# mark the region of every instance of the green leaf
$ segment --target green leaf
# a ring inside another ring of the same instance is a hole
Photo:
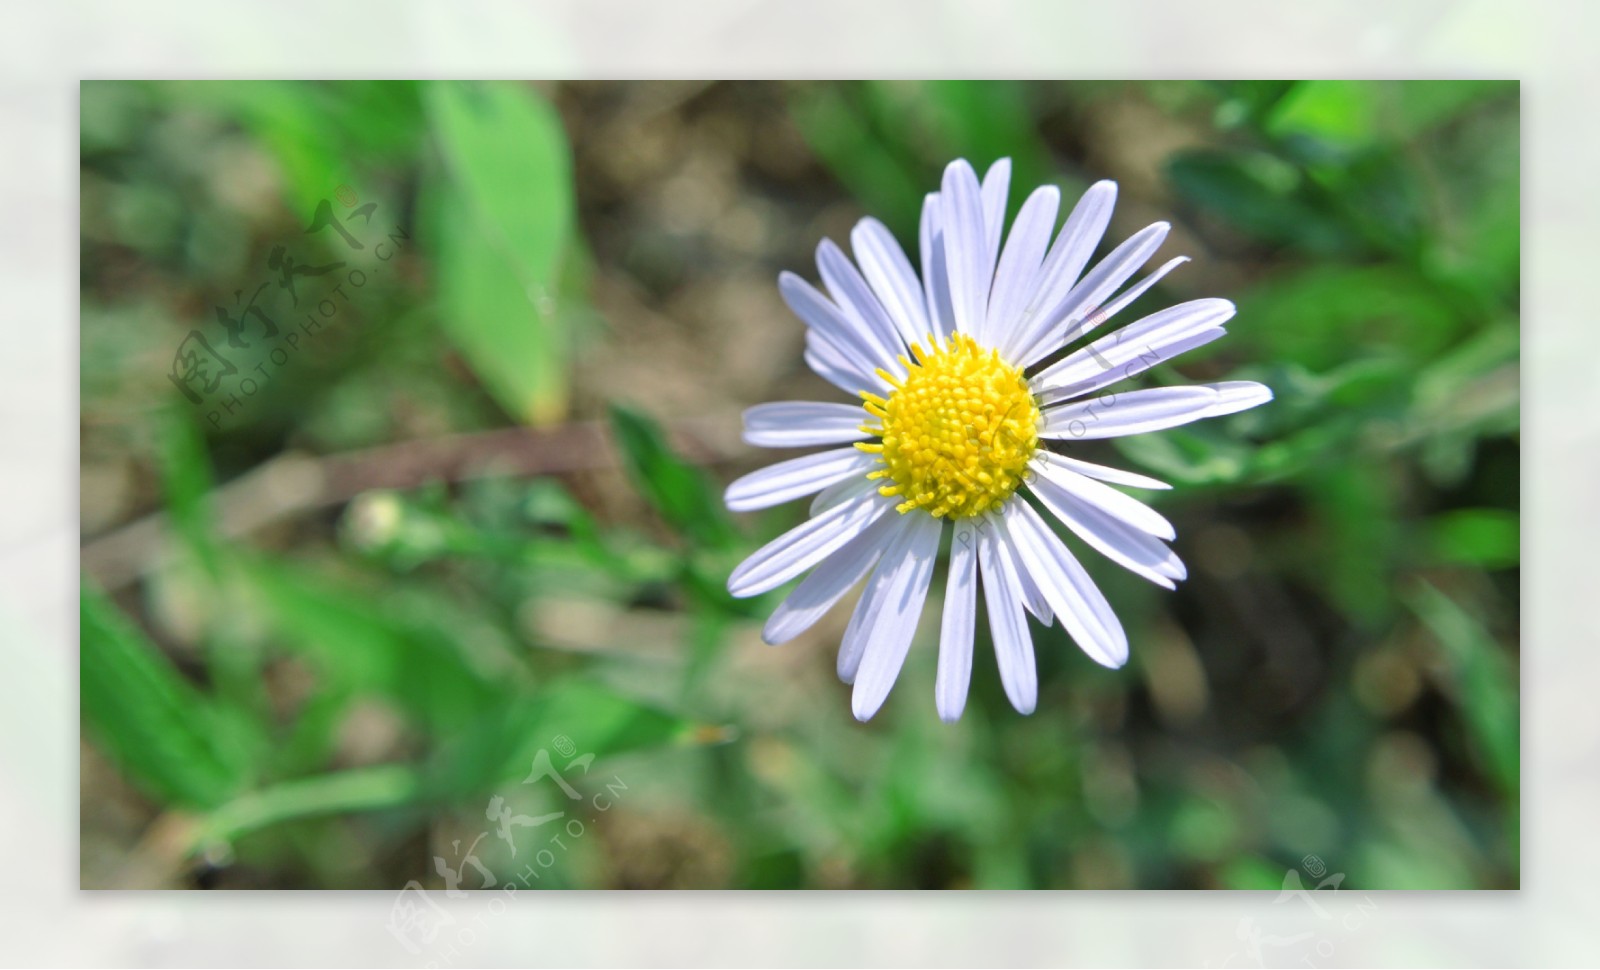
[[[1238,315],[1229,330],[1254,343],[1272,360],[1297,362],[1316,372],[1390,350],[1414,359],[1429,359],[1441,352],[1459,333],[1464,322],[1435,287],[1415,274],[1389,266],[1346,266],[1331,264],[1306,269],[1264,283],[1237,298]]]
[[[916,230],[924,192],[933,184],[895,137],[879,130],[873,117],[862,105],[861,91],[841,84],[797,85],[790,98],[791,109],[800,132],[811,149],[866,210],[874,214],[903,239]]]
[[[561,419],[566,409],[568,340],[557,305],[560,264],[573,230],[573,192],[570,153],[558,114],[529,87],[505,83],[474,84],[440,83],[428,85],[426,101],[444,162],[446,179],[430,182],[424,193],[437,261],[439,300],[447,331],[498,402],[517,419],[543,425]]]
[[[413,717],[434,728],[457,728],[502,695],[502,689],[488,673],[476,671],[464,647],[444,630],[412,620],[396,611],[394,596],[384,600],[332,578],[265,561],[240,560],[241,571],[272,626],[286,644],[309,659],[337,688],[377,693],[388,698]]]
[[[1265,152],[1227,152],[1211,150],[1194,150],[1175,154],[1167,163],[1167,176],[1180,196],[1246,234],[1267,242],[1294,246],[1319,255],[1363,252],[1364,244],[1313,195],[1298,168]]]
[[[1468,736],[1492,778],[1505,792],[1516,793],[1520,786],[1520,732],[1516,665],[1479,620],[1448,596],[1425,582],[1404,598],[1434,636],[1442,649],[1447,677]]]
[[[1379,96],[1376,85],[1369,81],[1318,80],[1299,83],[1278,102],[1267,121],[1266,130],[1275,135],[1310,135],[1344,147],[1356,147],[1367,144],[1373,136]]]
[[[733,532],[719,494],[702,471],[684,461],[672,450],[659,426],[647,416],[614,403],[609,410],[612,431],[630,476],[641,493],[671,526],[698,543],[713,547],[723,546],[731,540]]]
[[[1436,516],[1428,522],[1430,562],[1472,566],[1487,569],[1503,569],[1517,566],[1520,560],[1520,526],[1518,513],[1514,510],[1489,508],[1456,509]]]
[[[603,767],[603,758],[633,750],[696,739],[695,727],[679,717],[624,696],[603,685],[575,676],[550,682],[532,694],[487,709],[472,724],[450,738],[429,763],[428,785],[453,792],[482,792],[512,781],[523,781],[540,749],[550,749],[553,757],[562,744],[557,739],[570,740],[580,754],[591,753],[596,756],[595,770]],[[714,732],[701,731],[703,738],[721,737]]]
[[[210,844],[231,842],[256,830],[287,821],[315,816],[403,807],[423,800],[427,793],[419,771],[408,766],[387,765],[325,774],[281,783],[239,796],[211,813],[194,833],[191,849],[201,849]]]
[[[86,582],[80,598],[80,710],[84,723],[99,746],[128,778],[158,802],[196,808],[216,806],[242,788],[249,772],[240,724],[223,715],[210,700],[184,679],[155,645]]]

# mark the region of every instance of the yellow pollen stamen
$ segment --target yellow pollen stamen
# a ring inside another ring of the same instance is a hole
[[[896,509],[903,513],[919,508],[937,517],[967,518],[997,507],[1021,485],[1028,462],[1037,450],[1040,413],[1020,369],[1004,362],[994,350],[982,348],[966,334],[957,334],[942,343],[932,342],[930,351],[915,343],[910,349],[916,364],[901,358],[909,374],[901,381],[879,370],[894,389],[887,399],[863,391],[864,407],[881,426],[881,444],[857,443],[856,448],[879,455],[880,467],[867,476],[872,479],[888,478],[894,483],[880,487],[881,495],[904,498]]]

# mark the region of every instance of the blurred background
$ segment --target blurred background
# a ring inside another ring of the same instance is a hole
[[[1265,888],[1488,888],[1519,885],[1519,90],[1514,82],[1318,83],[84,83],[81,89],[81,885],[87,888],[376,888],[434,893],[512,883],[540,888]],[[955,156],[1014,159],[1012,213],[1033,185],[1053,182],[1070,198],[1101,177],[1122,186],[1110,243],[1160,218],[1175,226],[1160,256],[1194,257],[1118,320],[1201,295],[1236,301],[1230,336],[1149,375],[1148,384],[1248,377],[1274,387],[1275,403],[1237,416],[1082,452],[1177,484],[1151,499],[1174,523],[1191,578],[1172,594],[1129,575],[1069,539],[1128,627],[1133,660],[1120,672],[1094,666],[1059,629],[1033,626],[1042,695],[1030,718],[1009,709],[980,622],[972,697],[958,725],[937,721],[932,693],[938,623],[925,619],[895,692],[872,723],[855,723],[833,662],[848,607],[780,649],[760,643],[760,622],[786,591],[734,602],[722,585],[734,563],[804,515],[804,503],[737,517],[721,510],[721,486],[774,456],[739,443],[739,410],[762,400],[839,397],[802,364],[803,328],[776,296],[781,268],[814,278],[814,245],[875,214],[913,251],[920,200]]]

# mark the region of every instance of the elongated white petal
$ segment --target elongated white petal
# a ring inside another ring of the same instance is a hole
[[[1094,313],[1098,320],[1084,331],[1093,329],[1102,322],[1111,318],[1153,286],[1173,270],[1179,266],[1189,262],[1189,256],[1178,256],[1169,260],[1138,283],[1128,288],[1111,300],[1100,306]]]
[[[859,429],[869,416],[858,406],[827,402],[770,402],[745,409],[743,438],[749,444],[764,447],[783,448],[842,443],[867,439],[871,435]]]
[[[868,492],[874,492],[880,487],[877,481],[868,479],[864,475],[859,478],[846,478],[825,488],[814,497],[809,509],[809,515],[815,516],[846,500]]]
[[[1106,318],[1093,312],[1152,256],[1165,239],[1171,226],[1161,221],[1146,228],[1128,239],[1097,265],[1056,306],[1042,310],[1043,325],[1038,329],[1034,342],[1011,359],[1027,367],[1067,343],[1091,331]]]
[[[994,527],[986,532],[980,544],[980,557],[986,606],[998,666],[1003,687],[1014,708],[1021,714],[1032,714],[1037,702],[1037,677],[1031,638],[1027,626],[1023,605],[1024,594],[1014,574],[1009,543],[1005,542],[998,516],[989,516]]]
[[[860,221],[852,232],[852,247],[863,274],[897,330],[903,342],[908,345],[927,339],[930,329],[925,309],[923,290],[903,250],[888,229],[876,219],[867,218]]]
[[[999,262],[989,304],[987,322],[982,337],[990,345],[1003,347],[1034,292],[1035,282],[1054,227],[1060,199],[1060,191],[1051,186],[1044,186],[1034,191],[1024,203],[1006,240]]]
[[[1000,521],[1022,568],[1027,570],[1067,631],[1091,659],[1108,667],[1120,667],[1126,662],[1128,654],[1126,634],[1107,601],[1066,547],[1025,501],[1011,501],[1006,504]]]
[[[1090,343],[1040,372],[1030,382],[1036,391],[1064,390],[1104,379],[1107,372],[1116,372],[1142,357],[1156,353],[1155,347],[1180,340],[1198,331],[1218,328],[1235,314],[1235,307],[1230,301],[1218,299],[1202,299],[1179,304],[1142,318]],[[1120,379],[1120,374],[1109,380]]]
[[[1171,488],[1171,484],[1131,472],[1051,453],[1047,460],[1093,479],[1114,484],[1137,488],[1165,490]]]
[[[954,313],[949,286],[948,264],[946,260],[940,197],[938,193],[928,193],[925,198],[920,227],[921,270],[928,318],[934,335],[943,338],[954,332]]]
[[[1091,186],[1080,199],[1068,217],[1044,261],[1035,284],[1035,293],[1006,343],[1000,346],[1007,359],[1019,359],[1022,352],[1034,344],[1049,323],[1046,314],[1061,303],[1076,282],[1101,241],[1112,214],[1117,192],[1115,182],[1101,181]]]
[[[992,268],[995,264],[1003,234],[1009,191],[1012,164],[1010,158],[1002,158],[994,162],[985,174],[980,187],[984,216],[984,243],[988,264]]]
[[[1026,569],[1022,568],[1013,551],[1013,572],[1021,590],[1024,607],[1044,626],[1050,626],[1053,622],[1053,613],[1038,586]]]
[[[867,574],[908,523],[907,517],[886,515],[880,518],[815,567],[772,614],[763,628],[762,637],[769,644],[776,645],[789,641],[812,626]]]
[[[1089,440],[1123,436],[1161,430],[1182,425],[1208,416],[1207,412],[1217,399],[1217,391],[1206,387],[1163,387],[1107,395],[1046,410],[1041,437],[1070,440]]]
[[[1084,476],[1059,461],[1059,456],[1041,451],[1029,465],[1034,474],[1029,477],[1030,483],[1043,498],[1046,486],[1052,486],[1142,531],[1164,539],[1174,539],[1176,534],[1170,522],[1152,508],[1136,499],[1107,485]]]
[[[838,549],[879,517],[892,510],[894,503],[874,491],[858,496],[806,521],[763,546],[734,569],[727,584],[730,595],[741,598],[758,595],[776,588],[795,578]]]
[[[864,476],[874,462],[873,456],[852,447],[835,449],[803,456],[771,465],[736,479],[725,491],[725,504],[732,511],[748,511],[769,507],[812,494],[851,476]]]
[[[1081,397],[1123,380],[1130,380],[1159,364],[1225,336],[1226,331],[1219,327],[1189,333],[1169,342],[1152,342],[1143,347],[1134,358],[1106,369],[1095,378],[1041,392],[1036,395],[1039,404],[1046,407]]]
[[[1274,396],[1272,390],[1266,386],[1257,382],[1247,381],[1228,381],[1203,385],[1217,391],[1219,398],[1207,412],[1206,417],[1215,417],[1234,413],[1252,408],[1272,400]]]
[[[972,664],[976,606],[977,564],[976,542],[952,542],[941,629],[936,682],[936,709],[941,720],[952,723],[961,717],[968,694]]]
[[[862,366],[860,359],[852,359],[814,329],[808,329],[805,336],[806,348],[804,357],[809,367],[821,377],[853,396],[857,396],[862,390],[870,390],[880,394],[887,393],[892,389],[890,383],[874,370]]]
[[[1186,571],[1177,556],[1160,540],[1086,501],[1045,476],[1038,476],[1029,486],[1046,508],[1089,545],[1113,561],[1140,576],[1169,589],[1175,588],[1174,581],[1186,577]]]
[[[980,188],[971,166],[963,160],[957,160],[946,167],[941,194],[941,209],[944,218],[943,233],[950,288],[957,331],[975,335],[982,326],[987,312],[987,301],[993,277],[994,264],[985,241],[985,220]]]
[[[853,683],[852,708],[857,719],[867,721],[878,711],[896,680],[916,630],[937,557],[942,522],[930,516],[908,516],[910,524],[876,567],[853,617],[841,653],[841,677],[849,671]],[[859,658],[847,672],[845,661],[846,653]]]
[[[879,345],[871,333],[846,316],[844,312],[813,286],[794,273],[786,271],[779,275],[780,294],[790,309],[806,323],[811,330],[835,349],[856,368],[870,373],[874,366],[884,366],[887,348]]]
[[[868,334],[882,355],[881,360],[894,360],[907,349],[889,316],[861,273],[840,248],[829,239],[823,239],[816,250],[817,264],[825,286],[836,304],[862,331]]]

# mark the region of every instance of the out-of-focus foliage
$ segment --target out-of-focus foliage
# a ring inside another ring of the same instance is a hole
[[[546,887],[1277,887],[1311,855],[1350,888],[1512,887],[1518,885],[1519,117],[1515,83],[1216,82],[1212,83],[881,82],[840,84],[85,83],[82,93],[83,884],[467,888],[520,871],[574,818],[534,885]],[[722,510],[720,484],[770,458],[737,443],[737,409],[764,400],[838,397],[802,367],[800,328],[777,299],[773,279],[867,212],[882,218],[913,252],[922,197],[953,156],[1014,159],[1013,212],[1029,186],[1048,180],[1071,194],[1106,176],[1122,185],[1113,237],[1160,218],[1175,224],[1167,249],[1195,258],[1124,314],[1127,321],[1177,299],[1224,295],[1239,304],[1227,338],[1148,374],[1149,383],[1250,378],[1275,388],[1268,407],[1084,452],[1176,483],[1156,500],[1176,525],[1191,579],[1171,594],[1084,556],[1129,630],[1133,661],[1118,673],[1095,667],[1055,628],[1034,627],[1041,700],[1027,719],[1005,704],[981,621],[972,700],[959,725],[940,724],[931,702],[937,623],[925,617],[900,684],[877,720],[857,725],[832,667],[847,608],[782,649],[759,643],[760,622],[784,593],[735,602],[722,585],[731,566],[804,514],[804,504],[741,517]],[[166,542],[136,521],[160,513]]]

